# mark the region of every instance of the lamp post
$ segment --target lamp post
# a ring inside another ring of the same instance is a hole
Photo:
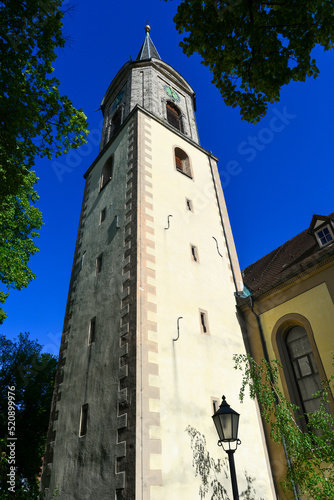
[[[222,397],[222,402],[219,408],[212,417],[219,437],[218,445],[223,447],[224,450],[228,455],[231,477],[233,496],[233,500],[239,500],[238,488],[237,483],[234,459],[234,453],[237,447],[242,442],[238,438],[238,428],[240,415],[231,408],[226,401],[225,396]]]

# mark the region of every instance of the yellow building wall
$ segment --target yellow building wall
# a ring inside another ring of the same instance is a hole
[[[278,359],[284,366],[284,361],[280,359],[277,339],[275,334],[278,325],[282,320],[290,318],[294,315],[300,315],[308,321],[312,330],[315,343],[324,373],[325,379],[330,379],[334,374],[333,362],[334,350],[334,337],[333,333],[334,315],[333,289],[334,279],[333,266],[329,265],[316,270],[312,273],[302,276],[289,285],[263,297],[254,300],[254,310],[259,316],[270,360]],[[269,436],[269,429],[265,426],[270,459],[273,475],[279,498],[286,498],[283,494],[279,485],[286,473],[286,461],[283,448],[272,441]],[[264,356],[255,316],[248,307],[243,306],[243,313],[247,330],[247,336],[251,355],[258,360]],[[281,388],[286,397],[290,397],[285,380],[281,378]],[[284,372],[280,371],[281,376],[284,377]]]
[[[314,335],[314,339],[328,380],[334,373],[333,366],[334,344],[333,326],[334,316],[334,305],[328,289],[327,284],[324,282],[314,287],[261,314],[261,322],[268,344],[269,357],[272,359],[277,359],[273,346],[277,339],[272,338],[272,333],[276,324],[280,319],[289,314],[299,314],[305,317],[309,321]]]

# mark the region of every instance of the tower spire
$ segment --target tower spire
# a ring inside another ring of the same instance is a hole
[[[161,61],[161,58],[150,36],[150,32],[151,28],[147,21],[145,28],[145,32],[146,34],[144,42],[140,50],[136,59],[137,60],[148,60],[152,58],[160,59]]]

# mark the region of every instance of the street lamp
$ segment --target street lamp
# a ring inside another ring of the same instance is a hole
[[[233,500],[239,500],[237,481],[234,460],[234,453],[237,447],[242,442],[238,438],[238,428],[240,415],[231,408],[226,401],[225,396],[222,397],[222,402],[219,408],[212,417],[219,437],[218,445],[223,447],[224,451],[228,454],[230,469],[233,494]]]

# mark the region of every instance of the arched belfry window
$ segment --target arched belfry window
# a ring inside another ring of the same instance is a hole
[[[119,106],[115,112],[112,117],[111,123],[112,127],[112,134],[114,135],[120,127],[122,123],[122,117],[123,113],[122,112],[123,110],[122,106]]]
[[[183,132],[182,123],[181,113],[179,109],[175,104],[170,101],[168,101],[166,105],[167,119],[168,123],[180,131]]]
[[[117,110],[113,111],[111,105],[108,112],[108,116],[106,126],[104,138],[104,145],[106,145],[109,141],[116,133],[122,124],[123,123],[124,111],[123,113],[124,107],[123,105],[119,105],[116,109]]]
[[[301,409],[305,413],[312,413],[319,409],[320,402],[320,398],[314,398],[313,395],[322,389],[321,379],[312,349],[306,330],[301,325],[296,325],[289,329],[285,337],[285,344],[290,362],[291,371],[293,375],[295,386],[299,401],[294,401]]]
[[[102,169],[100,181],[100,190],[112,179],[113,171],[113,156],[110,156],[105,163]]]
[[[192,178],[192,174],[189,157],[188,156],[183,150],[177,147],[175,149],[175,165],[177,170],[182,173]]]

